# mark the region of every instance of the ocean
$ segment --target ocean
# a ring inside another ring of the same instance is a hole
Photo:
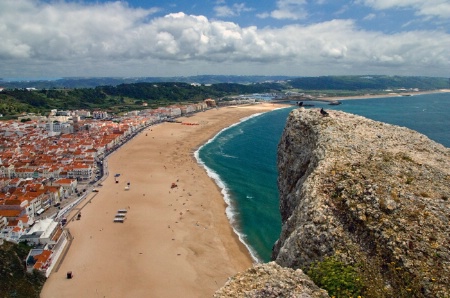
[[[224,199],[228,205],[227,214],[231,224],[242,242],[246,245],[255,261],[260,262],[270,261],[272,246],[278,238],[281,230],[281,219],[279,213],[278,198],[276,157],[278,144],[289,112],[296,107],[291,107],[252,116],[223,130],[199,149],[195,154],[198,162],[204,166],[209,174],[221,188]],[[345,100],[339,106],[331,106],[322,102],[313,102],[315,108],[334,109],[360,115],[375,120],[407,127],[426,135],[431,139],[450,148],[450,93],[435,94],[369,99]]]

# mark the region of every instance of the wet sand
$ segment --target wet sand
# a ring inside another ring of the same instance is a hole
[[[281,107],[272,103],[246,106],[220,108],[198,113],[191,117],[178,120],[200,125],[184,125],[177,123],[164,123],[148,128],[110,156],[107,161],[109,173],[98,193],[91,193],[80,206],[82,214],[81,220],[69,221],[68,227],[74,239],[57,272],[52,273],[44,286],[40,297],[209,297],[226,282],[227,278],[250,267],[253,261],[245,247],[239,240],[231,228],[225,213],[225,204],[219,189],[193,157],[194,151],[221,130],[247,116]],[[113,223],[117,209],[128,209],[124,223]],[[73,279],[66,279],[67,271],[73,271]],[[129,181],[130,189],[124,190]],[[178,186],[171,188],[172,182]],[[121,175],[115,178],[116,173]]]

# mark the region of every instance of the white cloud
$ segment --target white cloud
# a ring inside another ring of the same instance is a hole
[[[447,0],[384,0],[361,0],[362,3],[372,8],[380,10],[396,8],[410,8],[416,11],[418,15],[429,16],[434,16],[442,18],[450,18],[450,2]]]
[[[240,12],[244,12],[253,11],[251,10],[253,9],[246,7],[245,3],[236,3],[231,6],[223,5],[219,5],[213,8],[216,13],[216,16],[221,17],[231,17],[238,16],[242,13]]]
[[[187,15],[181,12],[159,17],[151,17],[156,9],[146,10],[129,8],[119,2],[86,6],[61,2],[50,4],[21,0],[2,0],[0,7],[0,77],[34,76],[102,76],[124,75],[129,76],[152,75],[186,75],[198,73],[233,74],[279,74],[300,75],[374,73],[447,76],[450,68],[450,34],[437,31],[418,31],[404,32],[393,35],[359,29],[351,20],[336,20],[304,26],[300,25],[291,25],[279,28],[240,27],[237,23],[211,20],[203,16]]]
[[[376,18],[376,14],[372,13],[371,13],[367,15],[362,19],[365,20],[372,20]]]
[[[298,20],[306,18],[307,14],[305,9],[305,5],[307,4],[306,0],[278,0],[276,3],[277,9],[269,13],[263,13],[258,16],[264,18],[269,16],[276,19],[281,19]]]

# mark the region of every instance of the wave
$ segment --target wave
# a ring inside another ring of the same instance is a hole
[[[239,157],[235,156],[226,154],[221,152],[221,156],[228,158],[238,159],[237,158]]]
[[[226,204],[226,214],[229,221],[234,232],[238,237],[241,243],[243,243],[249,252],[254,262],[259,263],[262,261],[258,256],[257,252],[247,243],[246,239],[247,237],[240,229],[237,218],[239,213],[238,213],[233,205],[229,192],[229,189],[226,184],[221,178],[220,175],[206,165],[202,159],[200,158],[199,153],[205,145],[209,144],[218,138],[223,132],[244,122],[248,120],[259,116],[264,113],[258,113],[247,117],[242,118],[239,122],[233,124],[223,129],[194,152],[194,156],[198,164],[203,167],[206,171],[208,176],[214,180],[217,186],[221,189],[221,193]]]

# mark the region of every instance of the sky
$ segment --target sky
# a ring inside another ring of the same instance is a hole
[[[400,75],[450,77],[450,0],[236,0],[207,0],[203,1],[189,0],[130,0],[124,1],[92,0],[0,0],[0,78],[115,77],[222,75],[278,75],[301,76],[340,75]]]

